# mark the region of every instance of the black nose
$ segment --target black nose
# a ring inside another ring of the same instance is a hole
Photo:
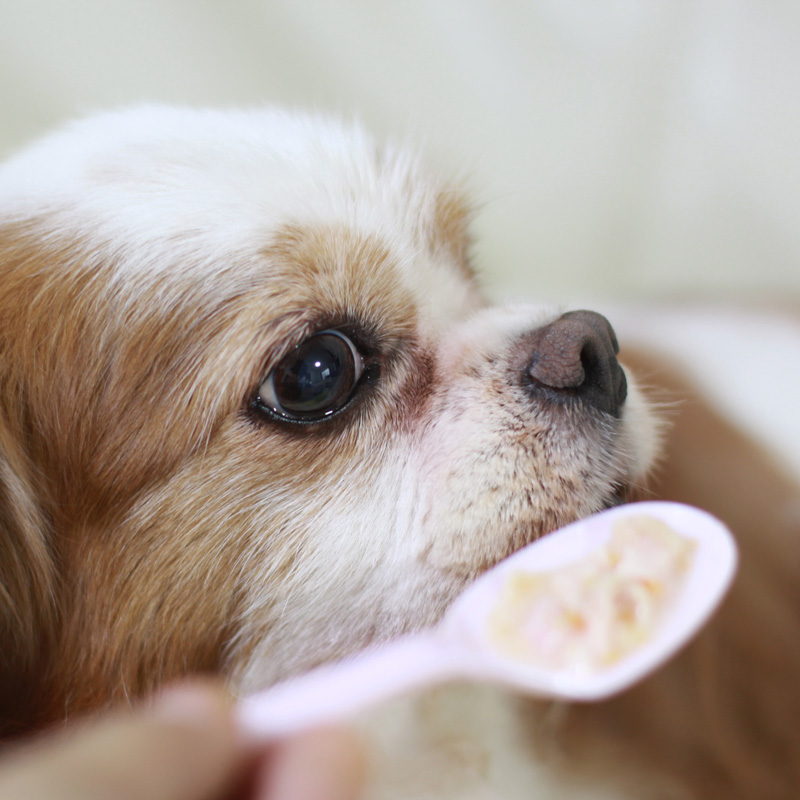
[[[598,313],[582,310],[564,314],[553,322],[533,332],[526,342],[531,348],[526,377],[533,391],[543,392],[557,401],[576,398],[601,411],[617,417],[628,393],[625,375],[616,358],[619,348],[614,331],[607,319]]]

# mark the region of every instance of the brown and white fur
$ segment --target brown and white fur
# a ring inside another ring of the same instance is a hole
[[[433,623],[468,581],[525,542],[613,503],[628,490],[705,506],[730,523],[740,538],[743,570],[731,597],[708,631],[667,669],[616,700],[583,708],[548,707],[473,686],[420,697],[377,713],[366,724],[375,745],[373,797],[407,797],[789,797],[800,782],[800,602],[797,518],[782,513],[798,490],[756,448],[701,402],[678,374],[623,345],[622,356],[651,388],[649,400],[628,372],[628,397],[615,414],[530,391],[521,381],[540,331],[561,317],[552,308],[488,306],[468,262],[468,207],[456,186],[429,174],[405,152],[378,146],[357,126],[276,111],[221,112],[149,108],[98,117],[55,133],[0,169],[0,706],[5,735],[29,731],[86,710],[127,701],[189,672],[221,672],[240,694],[367,645]],[[345,331],[361,352],[365,373],[345,409],[319,422],[303,425],[273,417],[253,403],[264,380],[298,344],[325,328]],[[664,456],[650,479],[663,435],[656,404],[668,403]]]

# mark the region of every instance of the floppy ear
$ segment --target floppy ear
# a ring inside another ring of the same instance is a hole
[[[19,457],[8,445],[6,431],[0,421],[0,640],[3,644],[0,654],[0,668],[7,666],[12,659],[20,661],[22,666],[29,665],[37,642],[41,636],[43,619],[51,615],[52,561],[46,540],[44,520],[17,462]]]
[[[16,362],[13,351],[14,333],[7,313],[0,318],[0,458],[0,736],[21,720],[15,719],[14,708],[21,708],[29,692],[33,691],[35,676],[55,627],[54,564],[48,541],[48,524],[32,486],[33,471],[25,454],[21,426],[10,424],[9,415],[19,392],[15,390],[10,373]],[[9,238],[0,227],[0,309],[5,297],[13,261]]]
[[[0,736],[17,728],[25,722],[26,713],[22,713],[32,698],[43,658],[55,627],[54,580],[53,560],[48,546],[45,520],[26,478],[19,449],[10,440],[4,421],[0,422]]]

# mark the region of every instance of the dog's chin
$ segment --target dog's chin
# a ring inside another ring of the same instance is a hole
[[[467,587],[469,583],[525,547],[578,520],[628,503],[635,500],[632,486],[627,483],[616,484],[591,507],[584,514],[562,515],[553,518],[544,524],[540,522],[521,525],[513,530],[512,534],[505,539],[505,547],[499,548],[489,557],[483,561],[466,566],[462,565],[445,571],[450,575],[457,578],[460,591]]]
[[[615,487],[604,501],[601,510],[608,510],[629,503],[633,501],[633,490],[630,484],[625,483]]]

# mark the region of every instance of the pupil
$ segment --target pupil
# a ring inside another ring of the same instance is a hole
[[[275,386],[278,399],[285,409],[296,412],[305,412],[325,410],[332,411],[349,397],[354,375],[353,357],[349,347],[340,337],[328,333],[307,339],[275,372]]]

